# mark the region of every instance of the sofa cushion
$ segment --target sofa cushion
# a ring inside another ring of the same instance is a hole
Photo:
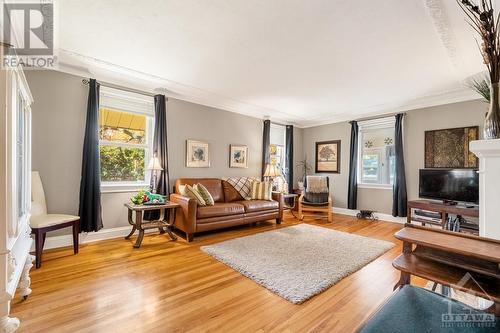
[[[196,188],[190,185],[186,185],[185,188],[185,192],[187,197],[191,198],[196,200],[199,206],[206,206],[206,202]]]
[[[223,180],[222,182],[223,186],[225,201],[227,202],[240,201],[246,199],[241,196],[241,194],[228,182]]]
[[[262,211],[267,210],[275,210],[279,209],[279,204],[277,201],[259,200],[249,200],[245,201],[239,201],[238,203],[244,206],[245,212],[249,213],[250,212]]]
[[[268,181],[255,181],[252,183],[251,198],[251,199],[256,200],[254,199],[261,200],[272,200],[272,182]]]
[[[196,189],[203,199],[205,201],[206,205],[210,206],[214,205],[214,200],[212,196],[208,190],[203,184],[199,183],[194,186],[195,190]]]
[[[206,218],[220,216],[224,216],[237,214],[241,214],[245,213],[244,205],[237,203],[216,203],[212,206],[198,207],[197,212],[197,218]]]
[[[222,182],[221,179],[213,178],[180,178],[176,180],[175,189],[176,193],[180,193],[180,188],[179,190],[180,185],[190,185],[192,186],[199,183],[205,186],[212,196],[215,202],[224,202],[224,194],[222,186]]]

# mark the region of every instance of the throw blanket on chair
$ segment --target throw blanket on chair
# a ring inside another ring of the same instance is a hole
[[[252,183],[259,180],[254,177],[226,177],[228,178],[223,178],[223,180],[228,182],[231,186],[233,186],[238,193],[244,198],[247,200],[251,197]]]
[[[327,177],[323,176],[308,176],[306,177],[307,187],[307,192],[314,193],[329,193],[327,181]]]

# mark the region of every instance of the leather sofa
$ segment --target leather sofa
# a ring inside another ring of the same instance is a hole
[[[273,192],[273,201],[259,200],[246,200],[227,182],[221,179],[213,178],[181,178],[176,180],[175,187],[175,193],[170,195],[170,201],[180,204],[180,208],[176,209],[175,224],[175,228],[182,230],[186,235],[186,239],[188,242],[192,241],[195,233],[225,228],[228,227],[275,219],[277,224],[281,223],[283,215],[284,199],[282,194]],[[198,206],[196,200],[181,195],[179,188],[182,185],[193,185],[199,183],[203,184],[208,190],[216,203],[212,206]]]

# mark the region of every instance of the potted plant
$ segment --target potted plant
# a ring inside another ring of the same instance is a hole
[[[480,49],[483,61],[487,68],[489,76],[490,87],[489,99],[490,105],[488,113],[485,120],[484,131],[484,135],[485,139],[495,139],[500,138],[500,93],[499,89],[500,73],[500,43],[498,29],[498,23],[499,17],[494,16],[494,10],[492,4],[492,0],[480,0],[479,4],[469,0],[457,0],[457,2],[467,17],[471,26],[481,38],[481,42]],[[487,82],[480,82],[480,91],[484,92],[484,87]]]
[[[307,161],[307,157],[303,160],[302,160],[297,163],[297,168],[299,168],[301,170],[302,174],[302,181],[298,181],[298,186],[300,190],[303,190],[304,189],[304,185],[307,174],[311,169],[311,167],[309,163]]]

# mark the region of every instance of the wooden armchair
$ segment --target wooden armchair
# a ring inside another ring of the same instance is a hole
[[[307,216],[302,212],[319,212],[326,213],[325,217],[327,217],[328,222],[332,222],[332,217],[333,201],[330,194],[329,178],[325,176],[307,176],[305,184],[305,191],[300,195],[298,203],[298,207],[299,219],[303,220],[304,216]],[[317,186],[313,189],[307,185],[313,183],[317,184],[319,183],[326,184],[326,187],[318,190]],[[317,216],[315,215],[309,215],[312,216]]]

